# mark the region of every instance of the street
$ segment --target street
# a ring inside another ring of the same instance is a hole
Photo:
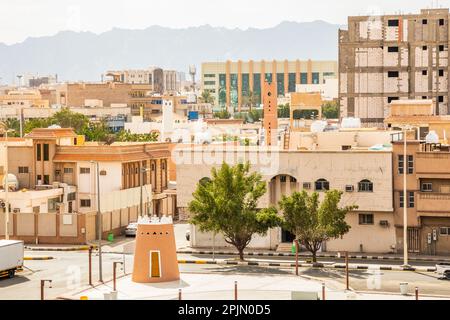
[[[26,256],[38,256],[49,255],[55,258],[51,260],[35,260],[25,261],[24,270],[18,273],[14,279],[0,279],[0,299],[40,299],[40,280],[49,278],[53,281],[50,289],[46,283],[45,294],[45,299],[54,299],[67,292],[86,288],[88,284],[88,251],[46,252],[27,251]],[[431,272],[426,273],[402,271],[350,270],[350,287],[358,291],[374,291],[399,293],[399,282],[409,282],[411,294],[415,286],[419,287],[420,294],[442,295],[450,296],[450,286],[448,281],[438,280],[438,276]],[[250,274],[285,275],[294,274],[294,268],[286,268],[251,266],[221,265],[193,264],[179,264],[180,273],[221,274],[225,275]],[[309,277],[325,282],[327,286],[331,288],[342,289],[345,283],[345,274],[343,270],[310,268],[299,268],[299,276]],[[105,253],[103,257],[103,275],[104,281],[111,281],[114,261],[125,261],[125,270],[119,264],[117,268],[117,274],[120,278],[124,271],[128,274],[132,272],[133,256],[129,254]],[[98,256],[95,252],[92,256],[93,280],[94,284],[98,283]],[[196,259],[195,255],[179,255],[179,259]],[[293,260],[289,257],[270,257],[270,260]]]

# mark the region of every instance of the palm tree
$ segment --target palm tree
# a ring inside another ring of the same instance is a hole
[[[210,91],[208,90],[203,90],[203,91],[200,97],[199,98],[200,102],[204,103],[208,103],[213,104],[215,99],[214,98],[210,93]]]
[[[255,96],[253,92],[253,91],[250,90],[248,94],[247,99],[249,110],[250,111],[252,111],[252,107],[254,106],[255,102]]]

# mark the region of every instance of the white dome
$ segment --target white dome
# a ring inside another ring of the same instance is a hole
[[[348,118],[343,118],[341,124],[341,128],[361,128],[361,122],[360,118],[346,117]]]
[[[425,139],[426,143],[439,143],[439,137],[436,132],[432,130],[426,135]]]
[[[316,121],[315,121],[311,124],[310,131],[314,133],[321,132],[323,132],[326,126],[327,126],[327,122],[325,121],[318,120]]]

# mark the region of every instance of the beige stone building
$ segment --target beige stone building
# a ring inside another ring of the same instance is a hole
[[[77,190],[72,192],[64,211],[46,212],[44,207],[44,213],[52,213],[55,226],[64,218],[58,214],[74,214],[71,235],[67,236],[53,232],[47,233],[40,229],[40,213],[31,206],[27,206],[28,211],[15,213],[15,219],[11,219],[11,230],[16,230],[12,236],[30,242],[40,241],[44,243],[84,243],[95,238],[96,222],[95,218],[98,207],[97,174],[100,182],[100,198],[103,221],[103,232],[105,237],[108,233],[120,234],[128,223],[136,220],[141,211],[140,200],[140,187],[144,185],[142,214],[175,215],[175,192],[169,189],[169,169],[170,161],[169,143],[116,143],[112,145],[101,145],[97,143],[85,143],[82,136],[78,136],[70,129],[35,129],[23,139],[16,139],[8,143],[8,159],[0,156],[2,172],[5,167],[4,161],[8,161],[9,173],[17,177],[20,189],[15,193],[22,195],[20,190],[25,189],[39,197],[39,190],[53,189],[55,185],[74,186]],[[26,200],[25,193],[22,198],[18,197],[18,204]],[[22,213],[26,213],[29,217],[26,221],[22,220]],[[4,225],[4,212],[0,219],[0,225]],[[2,148],[7,144],[4,138]],[[24,229],[29,230],[25,233],[20,233]],[[58,226],[51,230],[60,230]]]
[[[382,126],[384,118],[388,115],[387,106],[392,101],[400,99],[432,99],[434,114],[439,115],[449,114],[448,102],[449,94],[448,68],[449,64],[448,44],[449,40],[449,9],[424,9],[416,14],[394,14],[379,16],[353,16],[348,18],[348,30],[339,30],[339,96],[341,108],[341,117],[359,117],[366,126]]]
[[[384,253],[394,251],[396,242],[393,209],[392,186],[392,154],[390,149],[375,151],[367,150],[302,151],[271,149],[253,147],[217,146],[212,145],[208,147],[196,147],[187,149],[179,148],[172,152],[177,172],[177,205],[181,216],[189,214],[186,209],[198,182],[205,177],[210,177],[211,168],[220,166],[224,160],[231,165],[243,161],[250,161],[252,170],[260,173],[267,185],[267,193],[260,199],[259,206],[264,207],[277,204],[283,194],[289,194],[296,190],[318,191],[322,197],[326,189],[337,189],[343,191],[342,205],[359,205],[358,210],[348,215],[347,220],[351,227],[351,231],[341,239],[331,240],[324,245],[327,251],[373,252]],[[249,246],[255,248],[275,249],[285,243],[292,244],[293,236],[288,232],[278,228],[270,231],[266,237],[255,236]],[[193,247],[212,246],[212,235],[207,233],[199,233],[194,226],[191,234]],[[222,238],[217,235],[216,246],[226,246]]]

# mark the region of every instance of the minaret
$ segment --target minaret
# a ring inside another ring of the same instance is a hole
[[[278,110],[277,101],[277,89],[276,82],[272,81],[271,83],[264,81],[263,98],[263,104],[264,116],[263,123],[265,134],[265,140],[266,146],[277,146],[277,131],[278,127],[277,108]]]

